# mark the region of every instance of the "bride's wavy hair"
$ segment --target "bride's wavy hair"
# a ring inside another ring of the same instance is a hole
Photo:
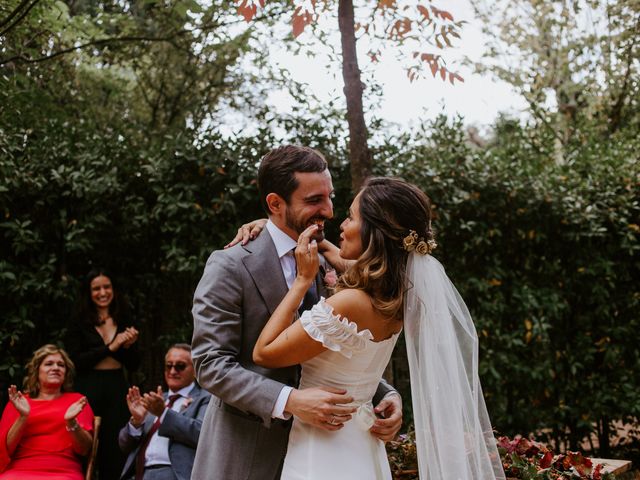
[[[402,319],[406,285],[406,268],[409,252],[403,248],[403,239],[413,230],[426,241],[434,239],[434,233],[431,227],[431,203],[426,194],[416,186],[399,178],[373,177],[367,180],[359,193],[359,211],[361,222],[361,237],[363,252],[353,265],[341,276],[337,285],[336,290],[347,288],[361,289],[370,295],[374,308],[389,319]]]

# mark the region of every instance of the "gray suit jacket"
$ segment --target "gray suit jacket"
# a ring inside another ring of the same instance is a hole
[[[209,393],[195,385],[188,395],[192,398],[191,403],[184,409],[179,412],[168,410],[158,430],[158,435],[169,437],[169,455],[173,471],[178,480],[190,480],[195,454],[204,416],[211,397]],[[128,455],[121,475],[121,479],[131,478],[135,473],[136,456],[140,446],[141,440],[145,438],[156,418],[148,414],[143,425],[143,432],[141,437],[130,436],[127,424],[120,430],[118,439],[121,450]]]
[[[222,479],[227,480],[270,480],[279,478],[280,469],[286,451],[290,422],[271,419],[271,413],[281,390],[286,385],[296,387],[299,379],[297,366],[278,369],[267,369],[254,364],[252,358],[253,347],[262,329],[287,292],[287,286],[273,240],[266,229],[256,239],[245,246],[237,245],[227,250],[213,252],[208,261],[202,278],[195,292],[193,309],[194,327],[192,354],[198,382],[215,396],[208,407],[196,456],[192,480]],[[320,295],[327,295],[320,274],[316,279],[316,287]],[[378,391],[382,394],[391,390],[386,384]]]

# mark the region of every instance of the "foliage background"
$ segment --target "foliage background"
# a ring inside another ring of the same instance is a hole
[[[181,1],[164,10],[152,2],[110,5],[109,10],[87,3],[41,1],[24,21],[2,35],[0,67],[0,355],[0,393],[11,383],[21,383],[23,365],[37,346],[62,340],[81,278],[94,266],[108,266],[142,324],[143,366],[133,379],[147,389],[162,379],[159,360],[168,343],[191,339],[190,300],[208,254],[231,239],[238,225],[261,215],[254,179],[257,161],[267,150],[285,141],[318,147],[330,161],[337,192],[332,237],[349,204],[351,184],[344,113],[341,105],[308,106],[313,103],[302,86],[293,84],[285,72],[272,72],[265,64],[255,31],[235,28],[226,2],[214,2],[206,9]],[[606,107],[574,118],[568,130],[564,115],[558,144],[557,111],[538,109],[532,122],[498,119],[487,142],[471,142],[462,120],[443,117],[399,136],[375,119],[368,128],[376,134],[372,146],[375,174],[402,176],[424,188],[434,201],[440,247],[436,252],[473,313],[481,341],[481,379],[494,425],[505,435],[535,432],[574,448],[591,431],[598,435],[603,454],[607,454],[613,421],[636,422],[640,414],[639,288],[640,189],[638,79],[634,69],[620,125],[611,130]],[[44,61],[25,61],[85,38],[136,34],[153,40],[98,44]],[[261,101],[270,87],[286,85],[301,102],[287,115],[275,116]],[[404,396],[410,422],[408,379],[402,348],[398,348],[392,365],[395,381]],[[246,130],[230,133],[227,124],[235,114],[245,115]],[[200,30],[191,32],[188,8],[200,8]],[[213,36],[204,50],[201,41],[204,34]]]

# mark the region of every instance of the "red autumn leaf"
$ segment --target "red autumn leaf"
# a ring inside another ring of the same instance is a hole
[[[432,6],[431,9],[434,15],[443,19],[444,20],[454,21],[454,17],[448,12],[444,10],[441,10],[437,8]]]
[[[447,71],[445,67],[441,67],[440,70],[440,75],[442,80],[444,81],[446,79],[446,75]]]
[[[603,467],[603,464],[598,464],[595,468],[592,475],[593,480],[602,480],[602,473],[601,471]]]
[[[572,465],[580,475],[587,475],[591,473],[592,467],[592,463],[590,459],[584,456],[580,453],[568,452],[568,457]]]
[[[543,456],[539,463],[540,467],[540,468],[545,469],[549,468],[551,465],[553,460],[553,456],[552,452],[548,451],[543,455]]]
[[[243,1],[238,8],[238,12],[243,16],[246,22],[250,22],[257,12],[257,9],[255,5],[251,3],[247,0],[243,0]]]
[[[430,67],[434,79],[439,68],[438,64],[434,61],[435,62],[431,62]]]
[[[417,8],[422,15],[425,19],[429,20],[430,18],[429,10],[424,6],[422,5],[418,5]]]
[[[507,453],[511,453],[515,450],[513,446],[514,444],[510,438],[506,436],[501,436],[503,437],[499,437],[498,442],[497,444],[499,448],[501,448],[505,449]]]
[[[300,8],[299,6],[294,13],[293,17],[292,22],[293,33],[294,37],[298,37],[304,30],[305,26],[312,23],[312,15],[308,13],[299,14]]]
[[[433,62],[436,60],[433,54],[423,53],[420,57],[421,61],[432,62]]]
[[[379,0],[378,5],[379,7],[384,8],[391,8],[394,6],[395,2],[395,0]]]

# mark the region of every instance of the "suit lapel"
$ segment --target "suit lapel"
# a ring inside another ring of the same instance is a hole
[[[250,254],[243,258],[243,262],[257,289],[264,301],[270,315],[275,311],[287,291],[287,286],[275,246],[271,237],[266,228],[254,241],[249,243],[245,248]]]

